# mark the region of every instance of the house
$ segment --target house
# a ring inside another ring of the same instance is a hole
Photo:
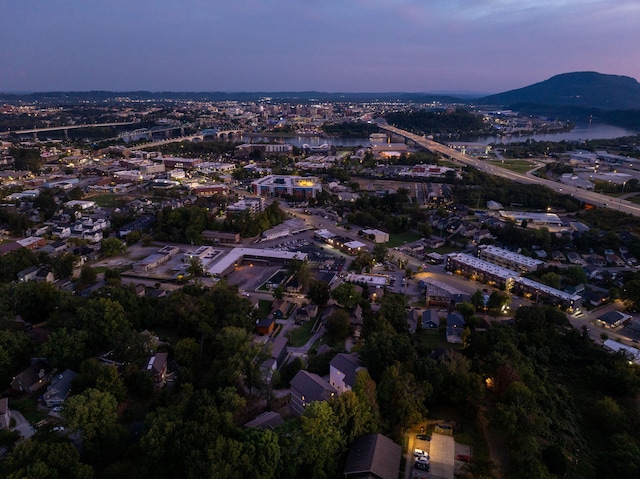
[[[43,361],[37,361],[14,377],[11,383],[11,386],[14,391],[31,393],[36,391],[49,383],[51,379],[51,369],[48,364]]]
[[[18,281],[20,282],[24,282],[37,279],[36,278],[36,276],[40,268],[37,266],[32,266],[30,267],[20,271],[17,273]]]
[[[281,425],[285,422],[281,415],[279,413],[272,411],[268,411],[261,414],[251,421],[244,424],[244,427],[250,428],[267,429],[274,429]]]
[[[162,388],[166,382],[167,376],[167,367],[168,353],[157,353],[149,359],[146,370],[152,374],[154,381],[154,385],[158,388]]]
[[[308,304],[297,309],[296,315],[296,322],[304,322],[314,320],[317,315],[318,311],[318,305]]]
[[[350,324],[354,327],[359,326],[363,324],[363,314],[361,306],[358,304],[349,310],[349,320]]]
[[[53,407],[61,405],[67,398],[71,390],[72,382],[77,375],[74,371],[67,369],[63,373],[55,375],[52,379],[51,382],[43,396],[43,398],[47,407]]]
[[[272,304],[272,308],[271,313],[275,319],[281,319],[286,318],[287,313],[289,309],[289,303],[285,300],[274,300]]]
[[[610,297],[608,292],[604,291],[588,291],[583,295],[584,299],[588,301],[591,305],[595,306],[599,306],[607,301]]]
[[[283,365],[288,353],[287,343],[288,339],[285,335],[280,335],[275,338],[267,343],[270,347],[270,358],[265,361],[265,363],[272,363],[272,369],[279,369]]]
[[[419,325],[421,325],[422,311],[415,309],[411,309],[408,313],[407,321],[409,333],[415,333],[417,330]]]
[[[447,323],[446,334],[447,342],[451,343],[458,344],[462,343],[462,334],[464,330],[464,319],[462,315],[458,312],[452,312],[447,315]]]
[[[630,315],[622,312],[616,311],[610,311],[601,315],[596,319],[596,323],[602,326],[607,328],[612,329],[616,328],[624,324],[629,321],[633,317]]]
[[[586,263],[582,256],[576,252],[567,252],[567,257],[569,261],[571,264],[584,266]]]
[[[42,267],[38,269],[38,270],[35,277],[35,280],[41,282],[47,282],[51,283],[55,281],[55,277],[53,272],[48,270],[47,268]]]
[[[11,419],[11,415],[8,404],[8,398],[0,398],[0,430],[9,428]]]
[[[351,391],[355,385],[358,371],[365,369],[365,364],[359,359],[359,355],[355,353],[348,354],[344,353],[338,353],[330,362],[330,383],[337,391],[338,395],[346,391]]]
[[[291,390],[291,411],[293,415],[300,416],[304,413],[304,409],[311,403],[317,401],[327,401],[336,397],[337,390],[328,382],[321,377],[305,370],[300,370],[290,382]]]
[[[399,475],[402,455],[402,447],[394,442],[389,438],[381,434],[377,433],[359,437],[353,443],[349,451],[343,472],[345,479],[397,479]]]
[[[273,318],[264,318],[257,323],[255,329],[257,334],[265,336],[266,335],[271,335],[275,327],[275,322]]]
[[[440,326],[440,321],[439,312],[435,309],[429,309],[424,311],[422,315],[422,329],[438,329]]]

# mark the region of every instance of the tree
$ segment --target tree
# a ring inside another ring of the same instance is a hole
[[[311,302],[319,306],[323,306],[327,303],[330,298],[330,288],[327,282],[321,280],[317,280],[311,279],[307,293],[307,298],[311,300]]]
[[[469,321],[470,317],[471,318],[475,312],[476,308],[472,303],[468,302],[465,301],[456,305],[456,310],[460,313],[461,313],[465,320],[465,321]]]
[[[97,278],[97,272],[89,265],[86,264],[82,266],[80,274],[80,283],[86,287],[87,287],[95,283]]]
[[[187,270],[188,273],[193,276],[200,276],[204,273],[204,269],[202,263],[200,259],[195,257],[192,257],[189,262],[189,266]]]
[[[325,401],[315,401],[308,406],[300,420],[300,428],[302,443],[300,453],[303,466],[312,472],[315,479],[327,479],[335,476],[341,456],[345,447],[345,441],[337,424],[336,417],[329,403]]]
[[[342,283],[331,291],[331,296],[337,303],[346,308],[351,308],[355,306],[359,301],[359,296],[356,292],[355,285],[348,283]]]
[[[79,429],[86,440],[91,440],[95,438],[103,431],[111,427],[115,422],[117,418],[117,402],[112,394],[95,389],[90,388],[80,395],[75,395],[69,398],[65,403],[63,414],[68,421],[70,426],[75,429]]]
[[[326,327],[327,334],[333,341],[338,342],[343,341],[349,334],[350,329],[349,314],[343,310],[335,310],[327,319],[325,328]]]
[[[387,252],[387,248],[384,244],[380,243],[374,246],[373,251],[373,257],[377,263],[382,263],[386,260],[388,251]]]
[[[126,251],[126,243],[117,238],[106,238],[101,241],[101,250],[104,256],[110,257],[115,256],[122,254]]]

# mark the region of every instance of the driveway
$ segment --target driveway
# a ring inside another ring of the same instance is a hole
[[[34,435],[34,429],[30,424],[19,411],[15,410],[11,410],[11,417],[14,418],[16,425],[14,429],[20,432],[23,439],[26,439]]]
[[[454,479],[454,474],[455,442],[453,437],[440,434],[433,434],[430,444],[431,467],[429,477],[433,478]]]

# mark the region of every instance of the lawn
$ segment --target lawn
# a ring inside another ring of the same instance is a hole
[[[272,305],[272,301],[260,299],[258,304],[259,314],[261,318],[266,318],[271,312]]]
[[[421,346],[434,350],[435,349],[460,349],[461,345],[448,343],[446,340],[446,335],[444,330],[428,330],[426,329],[416,334],[415,338],[416,342],[419,342]]]
[[[315,321],[305,321],[302,325],[293,327],[288,334],[289,340],[289,344],[294,347],[300,347],[304,345],[308,341],[311,336],[311,330]]]
[[[414,232],[409,231],[402,233],[394,233],[390,234],[390,241],[384,244],[389,248],[397,247],[402,245],[420,240],[422,236]]]
[[[507,160],[495,161],[493,162],[496,166],[523,174],[532,169],[536,165],[529,161],[523,160],[511,159]]]

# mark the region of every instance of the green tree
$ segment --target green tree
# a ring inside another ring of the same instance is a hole
[[[331,291],[331,296],[337,303],[346,308],[351,308],[355,306],[359,301],[359,296],[356,292],[356,289],[354,285],[349,283],[342,283]]]
[[[303,465],[307,470],[314,471],[314,477],[318,479],[328,479],[334,477],[340,462],[340,458],[345,448],[345,441],[337,424],[336,417],[329,403],[324,401],[317,401],[309,404],[300,420],[300,430],[302,442],[302,447],[299,452]]]
[[[330,288],[326,281],[318,280],[311,279],[307,293],[307,298],[311,300],[311,302],[319,306],[323,306],[327,303],[330,298]]]
[[[80,430],[83,437],[87,440],[91,440],[97,437],[101,432],[111,427],[115,422],[117,418],[117,402],[112,394],[95,389],[90,388],[81,394],[70,397],[65,403],[65,407],[63,414],[68,421],[71,428]]]
[[[374,246],[373,251],[373,257],[377,263],[382,263],[386,260],[388,251],[386,246],[384,244],[380,243]]]
[[[408,372],[401,371],[399,365],[395,364],[389,367],[383,374],[377,390],[380,407],[381,416],[386,421],[389,428],[395,428],[398,430],[406,429],[412,425],[420,422],[426,414],[424,406],[424,394],[422,390],[416,383],[412,374]]]
[[[87,287],[95,283],[97,279],[97,272],[89,265],[86,264],[82,266],[80,274],[80,282]]]
[[[349,334],[350,329],[349,314],[343,310],[336,310],[328,317],[325,325],[328,337],[332,340],[336,342],[344,341]]]
[[[101,250],[103,255],[109,257],[116,256],[122,254],[126,251],[126,243],[117,238],[106,238],[101,241]]]

